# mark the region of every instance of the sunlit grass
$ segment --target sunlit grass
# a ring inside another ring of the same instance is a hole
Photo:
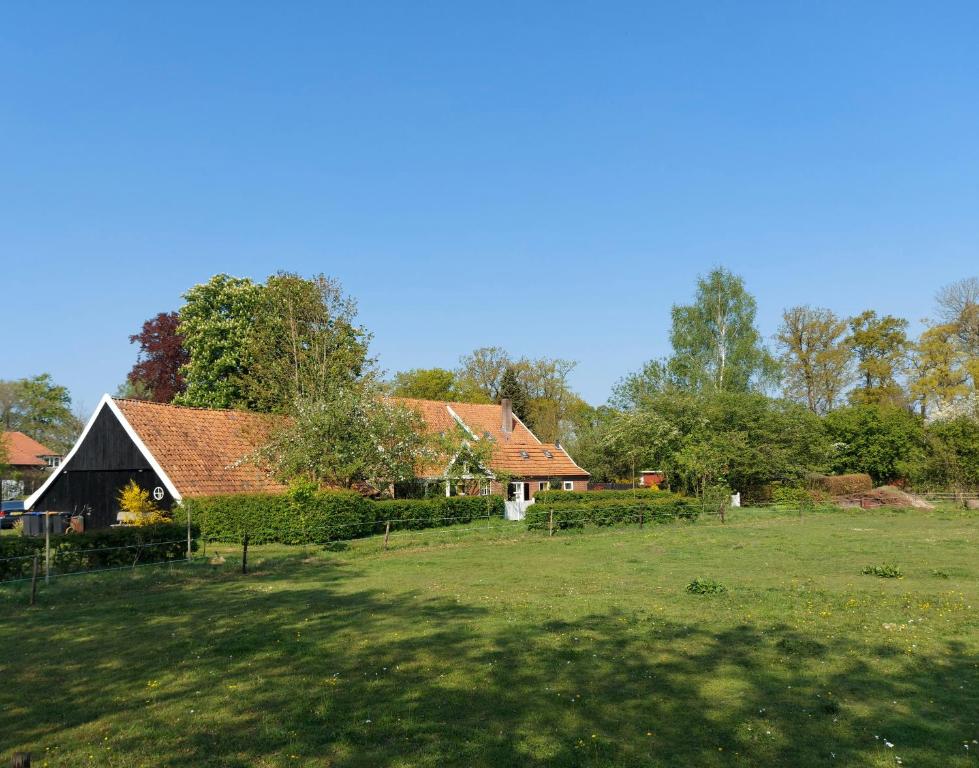
[[[744,510],[722,525],[716,522],[563,532],[552,538],[497,521],[451,529],[392,534],[387,550],[379,537],[324,547],[251,547],[249,575],[241,576],[239,548],[211,545],[195,564],[58,580],[40,591],[37,607],[27,608],[27,586],[0,588],[0,697],[6,722],[0,733],[0,764],[16,749],[31,750],[41,765],[182,766],[498,766],[534,764],[568,766],[894,766],[974,766],[979,764],[979,519],[960,512],[833,512],[805,516]],[[874,562],[899,565],[903,578],[883,579],[861,573]],[[724,585],[721,594],[691,594],[686,587],[697,578]]]

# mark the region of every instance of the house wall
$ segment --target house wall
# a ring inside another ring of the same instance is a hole
[[[546,483],[548,488],[552,479],[571,480],[574,484],[574,491],[588,491],[588,482],[587,478],[562,478],[540,477],[514,479],[530,484],[531,498],[534,498],[539,490],[539,483]],[[504,484],[493,480],[490,484],[490,493],[498,495],[505,495],[507,490]]]
[[[163,499],[155,500],[160,509],[170,509],[176,502],[109,408],[103,408],[76,452],[63,466],[60,473],[35,503],[33,510],[79,513],[86,508],[86,528],[103,528],[116,523],[119,492],[132,480],[151,494],[155,488],[163,489]]]

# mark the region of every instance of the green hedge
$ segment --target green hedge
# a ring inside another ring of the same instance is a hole
[[[128,566],[136,563],[159,562],[183,559],[186,555],[186,524],[164,523],[155,525],[135,527],[120,527],[56,536],[51,539],[52,573],[60,573]],[[37,554],[43,566],[45,544],[43,537],[3,536],[0,540],[0,580],[22,578],[31,576],[33,555]],[[198,531],[196,524],[192,529],[192,550],[196,552]]]
[[[601,500],[618,500],[638,498],[645,499],[676,496],[666,491],[647,488],[635,488],[637,489],[617,490],[575,491],[554,490],[540,491],[535,494],[535,501],[540,502],[553,503],[576,502],[593,502]]]
[[[529,529],[548,530],[552,513],[555,529],[579,528],[585,525],[596,525],[600,526],[639,522],[664,523],[680,520],[695,521],[700,513],[700,505],[697,501],[666,492],[660,492],[643,497],[631,498],[602,498],[557,502],[538,502],[528,508],[525,520]]]
[[[372,501],[355,492],[330,491],[305,494],[300,498],[284,494],[239,494],[188,499],[183,502],[207,540],[239,542],[247,531],[251,543],[315,544],[364,536],[384,530],[384,521],[392,520],[392,531],[443,526],[493,515],[502,517],[504,508],[502,497],[439,497],[427,499]]]
[[[492,517],[504,517],[504,501],[502,496],[465,496],[443,497],[424,499],[387,500],[371,502],[376,511],[378,528],[383,531],[385,521],[392,521],[392,530],[416,529],[444,526],[470,522],[474,519]]]

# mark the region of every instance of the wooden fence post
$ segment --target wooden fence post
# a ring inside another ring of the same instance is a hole
[[[35,552],[33,559],[32,578],[31,587],[30,606],[34,606],[36,602],[36,598],[37,580],[39,569],[38,555]]]
[[[553,518],[554,514],[552,509],[549,512],[548,535],[553,537],[554,527],[553,529],[554,522]]]
[[[388,548],[388,544],[390,529],[390,521],[386,521],[384,539],[383,545],[385,550],[389,549]]]
[[[45,514],[45,584],[49,584],[50,568],[50,516],[46,511]]]
[[[247,574],[247,563],[248,543],[249,539],[247,531],[243,538],[242,563],[242,574]]]

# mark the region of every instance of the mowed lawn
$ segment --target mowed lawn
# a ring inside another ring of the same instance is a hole
[[[26,587],[0,587],[0,764],[16,749],[30,750],[43,766],[977,766],[979,760],[979,517],[962,512],[833,512],[805,517],[745,509],[720,522],[561,533],[552,538],[512,527],[394,535],[387,553],[376,538],[337,549],[254,547],[248,576],[238,573],[237,551],[223,546],[228,561],[64,578],[41,590],[38,607],[28,609]],[[694,577],[716,578],[728,592],[703,597],[684,590]],[[903,579],[885,579],[860,573],[865,566],[887,562],[901,567]]]

